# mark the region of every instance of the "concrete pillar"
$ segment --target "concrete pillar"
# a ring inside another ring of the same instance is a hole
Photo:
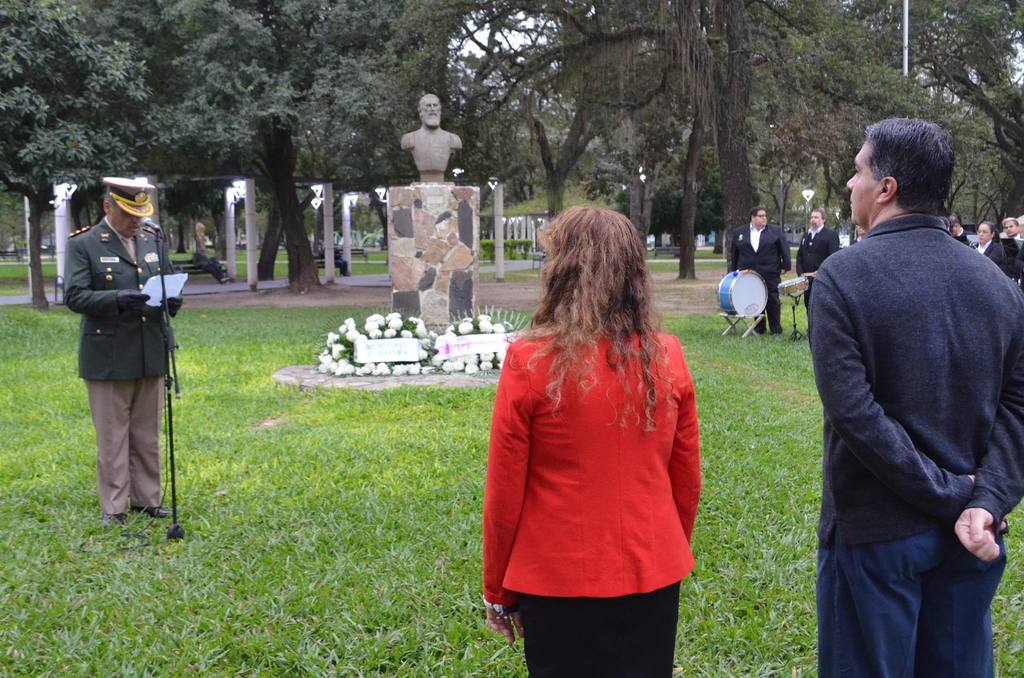
[[[226,265],[229,277],[235,278],[237,273],[237,268],[235,259],[236,251],[235,200],[234,202],[235,192],[234,187],[228,187],[225,192],[225,251]]]
[[[254,179],[245,179],[245,205],[244,209],[245,219],[246,246],[247,280],[250,291],[256,292],[258,286],[257,277],[257,246],[259,238],[256,220],[256,200]]]
[[[54,185],[54,213],[55,227],[54,242],[57,267],[57,275],[62,278],[65,276],[65,254],[68,237],[70,233],[70,195],[66,190],[66,184]]]
[[[504,282],[504,221],[503,210],[504,206],[503,189],[503,184],[499,181],[494,188],[494,202],[493,206],[494,220],[494,243],[495,247],[494,252],[496,273],[495,278],[497,282]]]
[[[28,254],[28,250],[30,246],[31,240],[30,207],[30,203],[28,197],[23,197],[24,210],[24,214],[26,238],[26,254]],[[29,288],[31,291],[32,279],[32,274],[30,262],[30,256],[26,256],[26,264],[28,271]],[[16,243],[15,248],[17,249]]]
[[[326,283],[334,283],[336,270],[334,259],[334,200],[332,183],[324,183],[323,188],[323,214],[324,262],[324,274]],[[348,263],[351,267],[351,259]]]
[[[351,221],[351,209],[354,202],[357,198],[356,194],[347,193],[343,195],[342,233],[343,243],[343,256],[349,263],[352,267],[352,259],[351,252],[352,244]]]

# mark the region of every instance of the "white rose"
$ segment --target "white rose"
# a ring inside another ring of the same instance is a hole
[[[388,321],[387,326],[391,329],[396,331],[402,329],[403,323],[400,317],[395,317]]]
[[[503,324],[499,323],[493,323],[493,332],[495,333],[502,334],[506,332],[506,329]]]
[[[494,326],[488,321],[479,321],[479,329],[481,333],[492,333],[494,330]]]
[[[394,338],[397,334],[395,330],[390,328],[386,330],[385,330],[383,334],[384,338]]]
[[[467,364],[477,364],[479,361],[479,356],[476,354],[471,354],[461,359]]]
[[[472,333],[474,329],[472,322],[464,321],[458,325],[458,330],[459,334],[464,335]]]
[[[371,322],[380,323],[384,322],[385,319],[383,315],[379,314],[373,314],[367,318],[367,322]]]
[[[452,371],[460,372],[465,371],[466,363],[461,360],[457,360],[451,362]]]
[[[355,366],[349,363],[339,366],[340,371],[342,376],[352,375],[355,374],[356,370]]]
[[[345,334],[345,338],[350,342],[354,343],[359,339],[360,334],[356,329],[351,329]]]
[[[435,370],[436,372],[436,368],[431,366],[423,366],[425,367],[421,367],[420,373],[425,375],[430,374],[432,374]]]
[[[382,338],[383,334],[379,329],[375,329],[369,332],[369,339],[378,339]]]
[[[391,374],[394,376],[401,376],[405,374],[407,369],[405,365],[399,364],[392,367]]]
[[[445,334],[450,334],[454,335],[455,331],[454,326],[450,325],[449,325],[445,331]]]
[[[368,334],[378,330],[380,326],[379,323],[375,322],[367,321],[364,327],[365,330]]]
[[[413,334],[411,331],[402,329],[400,333],[400,337],[408,339],[409,338],[413,338]]]
[[[421,361],[426,360],[428,356],[428,352],[424,349],[420,348],[418,354],[418,359]]]
[[[424,325],[417,325],[415,331],[415,336],[418,338],[425,338],[427,335],[427,331]]]
[[[407,373],[411,375],[417,375],[421,373],[421,367],[417,362],[408,366]]]
[[[330,346],[334,345],[340,338],[339,334],[333,332],[329,332],[327,336],[327,345]]]
[[[453,363],[449,361],[444,361],[440,366],[443,371],[447,373],[451,373],[454,369]]]
[[[488,371],[494,369],[494,364],[490,361],[482,361],[479,367],[481,371]]]
[[[485,362],[487,361],[491,361],[495,358],[494,353],[488,352],[480,354],[480,359]]]
[[[334,344],[331,348],[331,355],[334,360],[338,360],[341,356],[343,347],[339,344]]]
[[[476,365],[470,364],[465,366],[465,373],[469,375],[477,373],[479,369]]]
[[[349,317],[345,319],[343,323],[346,327],[353,328],[357,325],[352,317]]]
[[[490,322],[491,320],[491,316],[482,314],[478,316],[478,322]]]
[[[445,362],[444,357],[437,353],[431,360],[432,365],[437,366],[441,366]]]

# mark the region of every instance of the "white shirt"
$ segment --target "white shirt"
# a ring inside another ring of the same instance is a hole
[[[989,241],[989,243],[985,245],[982,245],[979,240],[977,251],[982,254],[985,254],[992,241]]]
[[[809,229],[808,232],[810,240],[811,241],[813,241],[814,237],[818,234],[823,227],[824,226],[822,226],[815,229]]]
[[[758,229],[751,224],[750,227],[750,242],[753,250],[757,252],[759,246],[759,242],[760,236],[765,227]]]

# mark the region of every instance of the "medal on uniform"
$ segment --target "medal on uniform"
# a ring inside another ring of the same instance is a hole
[[[154,263],[158,261],[158,255],[154,252],[150,252],[145,255],[144,261],[148,263]]]

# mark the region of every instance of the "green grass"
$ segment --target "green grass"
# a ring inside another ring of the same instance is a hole
[[[135,518],[127,530],[103,531],[98,525],[94,441],[84,388],[76,376],[77,317],[61,308],[40,314],[24,308],[0,308],[0,553],[0,675],[276,675],[525,676],[520,647],[509,647],[485,629],[480,604],[480,515],[493,387],[463,391],[402,389],[384,392],[302,391],[274,386],[269,375],[279,366],[311,362],[323,335],[353,309],[184,310],[177,321],[182,398],[175,403],[180,502],[187,539],[175,544],[162,543],[166,523]],[[676,660],[686,676],[812,676],[815,671],[814,575],[821,450],[820,415],[806,344],[770,339],[721,338],[718,317],[669,317],[665,329],[682,337],[698,391],[705,481],[694,546],[699,566],[683,585]],[[1010,538],[1010,562],[993,612],[1000,675],[1024,675],[1024,582],[1019,541]]]

